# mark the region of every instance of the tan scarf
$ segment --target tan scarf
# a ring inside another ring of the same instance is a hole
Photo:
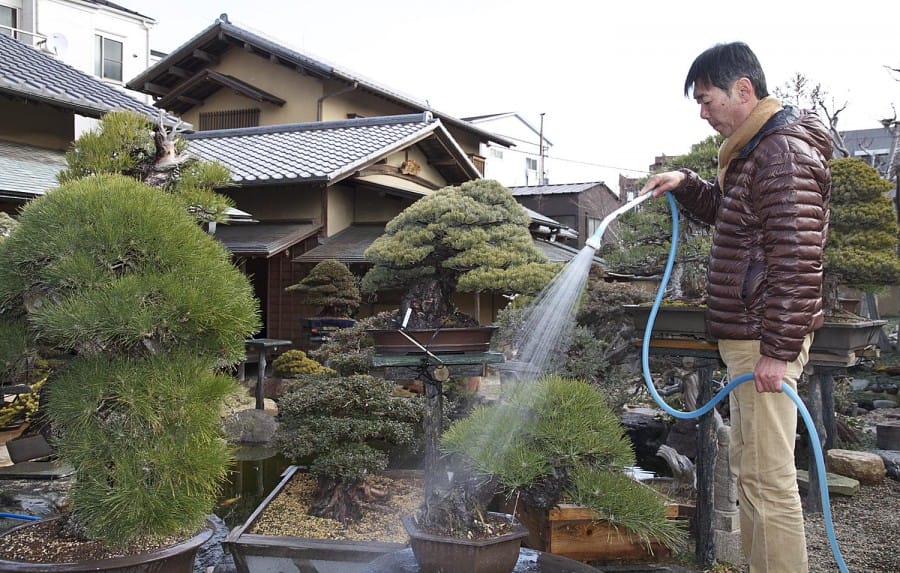
[[[720,188],[724,189],[725,174],[731,162],[745,145],[755,136],[762,127],[774,114],[783,109],[778,99],[769,95],[760,101],[745,121],[737,128],[733,134],[722,143],[718,156],[718,179]]]

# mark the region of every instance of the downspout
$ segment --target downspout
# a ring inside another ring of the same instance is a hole
[[[354,81],[351,85],[335,92],[329,93],[322,96],[317,99],[317,108],[316,121],[322,122],[323,110],[323,103],[325,99],[344,94],[356,90],[358,87],[358,82]]]

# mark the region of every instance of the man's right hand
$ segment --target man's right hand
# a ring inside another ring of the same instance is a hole
[[[655,174],[649,177],[646,183],[640,191],[639,195],[652,192],[654,197],[658,198],[662,196],[667,192],[676,188],[684,182],[686,175],[680,171],[670,171]]]

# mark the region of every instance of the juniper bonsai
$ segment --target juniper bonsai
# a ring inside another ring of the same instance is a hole
[[[528,227],[530,218],[508,189],[492,179],[465,182],[457,187],[445,187],[415,202],[386,224],[384,233],[364,253],[373,266],[362,279],[361,290],[369,294],[388,289],[405,289],[399,315],[404,317],[407,309],[414,310],[408,326],[412,328],[431,328],[445,325],[449,316],[462,320],[451,301],[455,292],[492,292],[508,294],[534,294],[549,282],[557,270],[533,243]]]
[[[365,477],[386,469],[389,459],[385,447],[415,447],[420,436],[423,407],[421,399],[393,396],[394,382],[365,375],[354,375],[346,377],[312,376],[302,385],[279,399],[279,429],[275,442],[288,459],[309,465],[309,471],[318,477],[318,493],[308,513],[316,516],[333,518],[346,524],[359,519],[363,508],[383,501],[383,493],[368,486]]]

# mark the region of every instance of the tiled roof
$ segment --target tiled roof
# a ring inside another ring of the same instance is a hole
[[[320,239],[320,245],[294,258],[291,262],[316,263],[329,259],[335,259],[347,264],[368,262],[364,256],[364,251],[380,236],[384,233],[385,228],[384,224],[373,224],[369,225],[352,225],[328,238]]]
[[[233,183],[253,184],[321,181],[329,184],[336,182],[373,163],[390,153],[427,138],[439,130],[444,133],[440,123],[427,113],[420,114],[297,124],[286,124],[251,128],[205,131],[182,134],[189,144],[189,151],[206,160],[221,162],[230,169]],[[463,161],[470,166],[470,178],[478,177],[475,168],[463,157]]]
[[[56,175],[66,167],[64,151],[50,150],[23,144],[4,141],[0,141],[0,196],[27,199],[43,194],[48,190],[57,186]]]
[[[556,184],[509,187],[514,196],[539,195],[560,194],[576,194],[600,185],[606,186],[603,182],[586,182],[584,183]]]
[[[89,117],[97,118],[114,109],[129,109],[156,119],[159,114],[159,110],[92,76],[75,69],[52,56],[11,37],[0,34],[0,94],[48,104]],[[173,123],[178,120],[169,117],[168,122]]]
[[[502,136],[491,133],[471,123],[433,109],[430,104],[374,81],[362,75],[327,62],[322,59],[293,49],[263,34],[229,22],[224,13],[220,18],[151,67],[127,82],[127,88],[163,97],[185,81],[184,71],[192,75],[209,66],[210,57],[216,58],[233,48],[247,50],[285,66],[299,73],[325,79],[335,80],[343,84],[364,90],[415,111],[429,111],[445,123],[477,134],[480,138],[497,142],[503,145],[513,146],[514,142]],[[185,110],[175,106],[182,104],[173,103],[169,109],[182,114],[192,104],[184,104]]]
[[[220,225],[216,227],[215,238],[220,241],[235,255],[248,256],[259,256],[270,257],[317,233],[321,225],[310,223],[257,223],[248,224]]]
[[[87,2],[108,7],[117,10],[134,15],[147,20],[156,22],[154,19],[139,13],[130,9],[109,1],[105,0],[83,0]]]

